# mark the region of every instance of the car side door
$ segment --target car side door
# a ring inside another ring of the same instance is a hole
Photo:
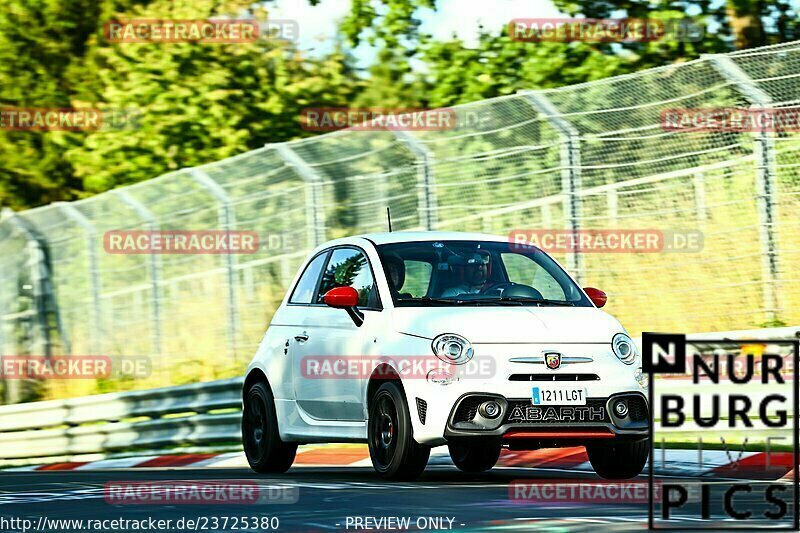
[[[294,352],[302,342],[302,332],[307,328],[310,314],[313,310],[318,285],[330,251],[328,249],[318,253],[308,260],[292,287],[284,303],[275,314],[263,341],[269,344],[264,348],[270,355],[268,365],[276,402],[295,402],[292,361]],[[294,405],[289,409],[294,412]]]
[[[380,321],[381,306],[372,265],[363,249],[351,245],[332,248],[321,275],[312,305],[308,306],[303,326],[295,335],[296,344],[292,351],[292,361],[295,397],[299,407],[307,414],[319,420],[342,421],[363,421],[363,383],[368,376],[363,376],[362,356],[371,352],[375,339],[375,331]],[[345,310],[328,307],[324,302],[324,296],[331,288],[351,285],[359,294],[358,310],[364,314],[364,322],[359,328]]]

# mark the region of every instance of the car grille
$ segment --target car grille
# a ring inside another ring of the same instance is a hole
[[[643,421],[648,419],[648,412],[644,398],[639,396],[627,396],[626,398],[629,409],[629,416],[632,421],[637,422]]]
[[[477,413],[478,407],[481,403],[491,398],[481,397],[483,396],[470,396],[472,397],[465,398],[459,405],[454,415],[453,420],[454,423],[470,421],[474,419]]]
[[[426,421],[427,403],[424,399],[416,398],[416,403],[418,411],[419,421],[424,425]]]
[[[558,374],[552,373],[535,373],[533,374],[511,374],[508,379],[511,381],[563,381],[571,382],[580,381],[597,381],[601,379],[597,374],[585,374],[563,373]]]
[[[503,423],[520,424],[530,423],[540,425],[546,425],[553,424],[557,425],[572,424],[594,424],[610,422],[606,408],[606,399],[600,398],[588,398],[585,406],[533,406],[530,400],[509,400],[509,405]],[[544,418],[537,418],[534,413],[541,414],[545,412],[548,416]],[[549,416],[554,414],[554,417]]]

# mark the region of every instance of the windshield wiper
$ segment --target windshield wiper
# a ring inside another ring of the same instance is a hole
[[[423,297],[411,299],[402,299],[397,303],[420,304],[474,305],[498,304],[503,305],[523,305],[527,303],[531,304],[561,306],[575,306],[570,302],[564,301],[523,297],[478,297],[466,299],[452,298]]]
[[[447,298],[425,297],[419,298],[398,300],[401,302],[418,303],[427,303],[436,304],[440,303],[444,304],[455,305],[466,303],[467,302],[464,300]]]
[[[469,303],[473,303],[477,305],[484,304],[488,304],[490,305],[495,304],[506,305],[504,304],[520,306],[524,304],[522,299],[507,297],[488,297],[486,298],[477,298],[473,300],[469,300]]]
[[[474,297],[464,298],[448,298],[424,297],[412,300],[416,302],[435,303],[442,303],[456,305],[470,305],[493,304],[503,304],[522,305],[522,299],[489,297],[487,298],[480,297],[476,295],[470,295]]]
[[[565,301],[523,297],[518,297],[503,296],[499,297],[483,298],[475,301],[494,303],[515,303],[519,304],[530,303],[541,305],[568,306],[575,306],[572,302]]]

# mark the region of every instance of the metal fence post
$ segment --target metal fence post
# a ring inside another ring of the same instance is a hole
[[[7,354],[6,349],[5,338],[5,334],[4,330],[5,324],[4,316],[6,315],[8,311],[6,307],[6,301],[2,283],[0,283],[0,358]],[[0,218],[0,225],[4,221]]]
[[[3,286],[0,282],[0,358],[8,355],[12,355],[7,348],[5,336],[5,316],[10,311],[7,307],[8,301],[5,297],[5,293],[2,291]],[[19,391],[14,379],[9,379],[2,375],[3,391],[3,396],[2,398],[5,403],[16,403],[19,399]],[[6,217],[8,212],[4,210],[0,215],[0,224],[6,223]]]
[[[696,172],[693,177],[693,185],[695,196],[695,206],[697,213],[698,220],[705,222],[708,218],[708,214],[706,204],[706,196],[705,175],[701,172]]]
[[[619,207],[619,197],[618,192],[616,188],[610,188],[607,193],[607,200],[608,220],[610,225],[615,227],[618,223]]]
[[[376,204],[374,207],[374,219],[378,221],[383,221],[388,231],[388,224],[386,208],[389,207],[388,200],[390,195],[389,188],[389,178],[384,175],[379,175],[372,178],[378,182],[374,184],[376,192],[376,196],[384,201],[383,205]]]
[[[46,243],[40,235],[12,210],[4,207],[1,214],[2,220],[7,221],[25,238],[28,254],[30,271],[31,289],[33,294],[32,325],[32,342],[26,355],[41,355],[47,358],[52,357],[52,344],[46,303],[51,296],[52,284],[49,278],[49,270],[47,266]],[[16,380],[6,380],[6,403],[18,403],[21,398],[20,382]]]
[[[102,341],[103,337],[102,312],[100,294],[101,292],[98,253],[97,229],[90,220],[72,205],[65,202],[55,202],[56,207],[63,212],[66,217],[81,227],[86,236],[86,248],[89,261],[89,270],[88,275],[92,301],[92,321],[91,344],[90,348],[94,354],[101,354],[103,350]]]
[[[162,354],[161,311],[160,291],[161,269],[161,263],[159,254],[150,254],[149,268],[151,291],[152,317],[151,315],[152,341],[152,346],[153,354],[159,356]],[[141,218],[146,222],[150,231],[154,231],[158,229],[157,219],[153,213],[140,202],[133,197],[123,189],[116,189],[109,191],[119,198],[119,200],[129,207]]]
[[[543,93],[532,91],[522,91],[524,96],[537,112],[544,116],[561,137],[563,142],[561,149],[561,189],[565,198],[564,205],[568,228],[573,233],[573,242],[578,243],[578,234],[581,224],[581,208],[579,194],[581,184],[580,132],[573,125],[562,117],[560,113]],[[579,282],[583,276],[582,257],[577,250],[567,256],[567,267]]]
[[[228,337],[229,355],[235,359],[238,334],[238,308],[236,292],[235,269],[236,258],[234,253],[224,253],[222,257],[227,276],[228,300]],[[220,225],[228,232],[232,231],[235,224],[234,215],[231,208],[229,196],[221,186],[202,170],[198,168],[193,168],[189,170],[193,179],[207,190],[220,204],[218,215]]]
[[[552,212],[551,207],[549,203],[543,203],[540,208],[542,223],[544,227],[552,227]]]
[[[405,143],[411,153],[415,155],[417,163],[418,200],[421,219],[424,229],[431,231],[435,229],[438,223],[438,205],[434,190],[435,186],[435,177],[433,171],[435,160],[433,152],[409,132],[393,129],[392,133],[401,141]]]
[[[307,212],[308,239],[312,246],[315,247],[325,242],[326,236],[323,195],[323,177],[284,142],[269,146],[274,148],[279,156],[294,169],[305,183],[309,192],[310,205]]]
[[[756,165],[756,193],[759,215],[759,236],[761,245],[762,273],[764,278],[763,293],[764,305],[771,320],[777,319],[780,314],[780,305],[778,295],[780,281],[777,244],[777,218],[776,207],[777,201],[776,170],[774,139],[770,133],[762,130],[756,134],[754,154]],[[704,56],[719,73],[736,87],[753,107],[768,108],[772,103],[770,96],[755,84],[751,78],[728,56],[714,54]]]
[[[282,288],[287,289],[288,290],[293,274],[291,270],[288,255],[285,249],[281,255],[279,269],[279,274]],[[292,208],[289,195],[287,194],[283,194],[281,199],[281,203],[286,213],[290,212]],[[286,236],[290,235],[293,229],[290,224],[290,217],[285,217],[282,226],[286,232]]]

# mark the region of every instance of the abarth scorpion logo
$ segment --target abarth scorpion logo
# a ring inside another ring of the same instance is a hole
[[[557,352],[551,352],[549,353],[545,353],[545,362],[548,369],[554,370],[559,368],[561,364],[561,354]]]

